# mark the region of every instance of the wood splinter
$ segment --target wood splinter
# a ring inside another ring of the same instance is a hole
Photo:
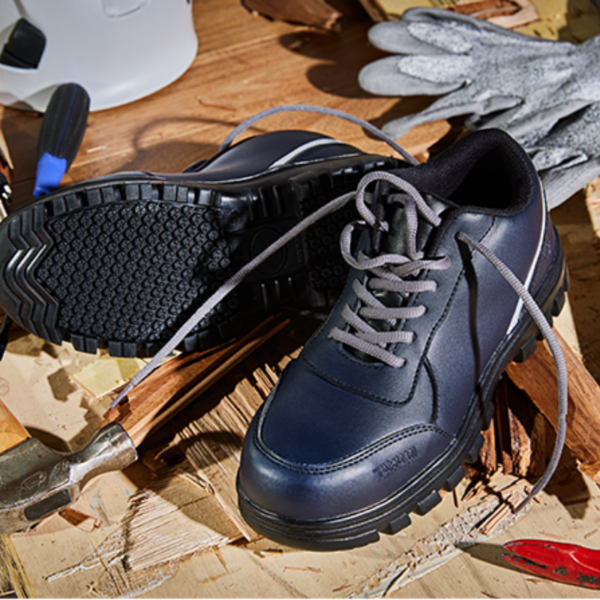
[[[72,507],[67,507],[59,512],[59,515],[66,521],[73,526],[85,532],[89,533],[102,526],[102,521],[90,515],[84,513]]]
[[[567,429],[566,444],[579,463],[579,469],[593,479],[596,483],[600,483],[600,387],[579,358],[560,335],[555,331],[556,336],[562,348],[566,363],[569,380]],[[555,366],[551,352],[545,342],[539,342],[535,353],[524,363],[511,363],[507,368],[508,376],[519,388],[523,390],[556,430],[558,416],[557,391],[558,386]]]

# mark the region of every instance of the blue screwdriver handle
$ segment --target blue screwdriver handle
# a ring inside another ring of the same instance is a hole
[[[79,149],[86,128],[89,113],[90,99],[85,89],[79,85],[74,83],[60,85],[51,96],[48,106],[43,118],[38,140],[36,177],[33,195],[38,198],[55,190],[73,161]]]

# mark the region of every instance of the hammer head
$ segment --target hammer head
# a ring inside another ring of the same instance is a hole
[[[28,529],[47,516],[62,509],[76,501],[86,483],[99,474],[125,468],[137,459],[137,452],[131,439],[119,423],[112,423],[102,428],[91,442],[85,448],[70,454],[60,453],[49,449],[36,439],[31,438],[0,455],[0,535]]]

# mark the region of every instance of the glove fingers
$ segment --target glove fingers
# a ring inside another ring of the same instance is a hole
[[[396,54],[436,55],[444,52],[455,54],[470,52],[474,47],[489,46],[498,46],[498,52],[507,51],[511,48],[520,48],[537,55],[554,55],[559,47],[561,51],[568,52],[574,45],[567,42],[557,42],[533,37],[489,23],[487,21],[441,9],[417,7],[406,10],[401,20],[379,23],[370,28],[368,34],[371,44],[384,51]]]
[[[557,42],[533,37],[496,25],[485,20],[444,9],[440,9],[424,7],[414,7],[406,10],[402,16],[402,21],[406,23],[434,23],[442,27],[454,26],[459,25],[466,26],[474,32],[488,32],[499,35],[508,41],[512,38],[517,41],[530,45],[540,46],[544,45],[549,47],[556,46]]]
[[[579,165],[587,161],[589,157],[584,151],[564,146],[558,147],[536,147],[528,151],[531,157],[536,170],[540,172],[555,168],[564,169]]]
[[[600,136],[600,102],[597,102],[574,114],[558,122],[553,129],[534,143],[525,147],[530,156],[546,187],[549,207],[553,208],[563,202],[594,179],[600,175],[600,149],[598,143]]]
[[[462,74],[463,69],[455,69],[454,78],[450,68],[445,71],[438,63],[436,68],[428,68],[428,60],[440,60],[447,57],[440,57],[436,59],[429,59],[425,57],[388,57],[366,65],[359,73],[359,84],[364,90],[377,95],[403,96],[416,95],[442,95],[460,88],[466,82],[466,75]],[[421,75],[427,74],[427,80]],[[437,73],[441,75],[436,78]]]
[[[600,159],[597,158],[592,160],[586,161],[569,168],[561,169],[551,169],[540,174],[543,185],[546,191],[546,196],[549,210],[557,207],[583,188],[590,182],[600,175]]]
[[[600,101],[588,106],[584,109],[562,119],[542,138],[538,137],[539,142],[525,148],[543,147],[544,149],[569,147],[579,154],[585,154],[586,158],[590,156],[596,156],[600,154],[600,146],[598,142],[600,138]]]
[[[449,52],[454,54],[465,53],[471,50],[472,46],[468,38],[469,30],[458,31],[450,27],[431,23],[394,21],[375,24],[368,32],[369,41],[380,50],[396,54],[421,55],[437,55]]]
[[[416,114],[400,118],[390,122],[383,127],[383,131],[396,140],[415,126],[420,124],[473,113],[484,114],[513,107],[521,103],[523,99],[513,96],[497,96],[481,99],[473,99],[468,96],[468,88],[463,88],[436,101],[426,109]]]
[[[443,53],[443,50],[429,43],[420,40],[413,36],[409,30],[408,24],[403,21],[390,21],[376,24],[369,29],[368,36],[370,43],[377,48],[383,51],[395,54],[410,54],[433,55]]]
[[[502,128],[514,137],[519,138],[528,136],[537,129],[548,129],[549,126],[585,107],[590,102],[582,100],[571,100],[540,110],[539,105],[533,105],[526,103],[511,110],[501,113],[496,116],[489,119],[484,127],[489,128]]]

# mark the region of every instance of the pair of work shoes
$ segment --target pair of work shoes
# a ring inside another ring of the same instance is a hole
[[[179,175],[124,173],[96,179],[53,193],[8,216],[0,225],[0,303],[7,314],[24,328],[51,342],[71,341],[76,349],[89,352],[106,347],[113,356],[152,354],[169,341],[188,351],[211,346],[236,333],[247,315],[284,303],[313,308],[333,306],[327,319],[286,371],[252,422],[245,440],[238,480],[239,503],[243,516],[258,532],[289,545],[317,549],[345,549],[377,540],[379,532],[394,532],[410,524],[410,512],[426,513],[441,500],[437,490],[454,488],[464,475],[463,462],[475,460],[482,443],[481,431],[492,419],[494,387],[509,361],[527,358],[562,306],[568,279],[560,241],[548,215],[539,179],[527,155],[512,138],[497,129],[472,133],[425,163],[369,154],[327,137],[303,131],[282,131],[249,138]],[[278,250],[271,242],[288,242]]]

